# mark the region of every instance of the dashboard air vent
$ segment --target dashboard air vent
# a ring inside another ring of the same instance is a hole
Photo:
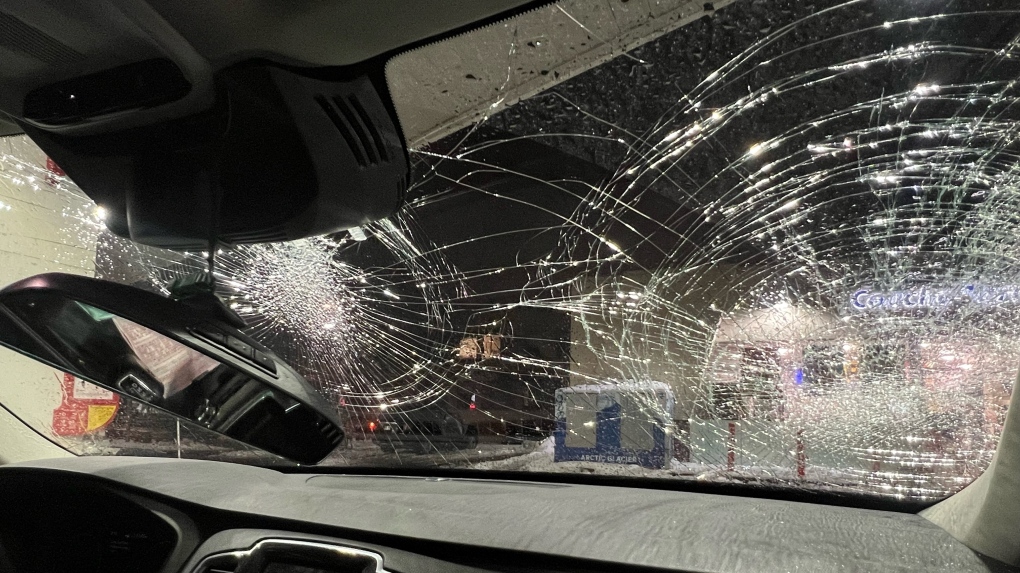
[[[383,559],[381,555],[363,549],[328,543],[290,539],[263,539],[249,549],[212,555],[202,560],[192,573],[234,573],[238,571],[257,573],[267,573],[271,571],[304,571],[378,573],[388,573],[383,566]]]
[[[240,563],[238,556],[231,554],[225,554],[211,557],[204,562],[195,573],[236,573]]]
[[[334,425],[327,420],[321,419],[317,425],[319,431],[334,447],[339,445],[343,439],[343,433]]]

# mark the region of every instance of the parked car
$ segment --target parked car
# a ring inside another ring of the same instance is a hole
[[[380,417],[379,426],[375,433],[378,445],[384,452],[393,452],[401,450],[417,453],[429,453],[435,451],[448,451],[470,449],[476,447],[478,442],[478,432],[475,426],[466,424],[458,417],[447,410],[437,407],[432,407],[403,412],[388,412]]]

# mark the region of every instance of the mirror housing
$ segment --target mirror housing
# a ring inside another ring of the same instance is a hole
[[[11,114],[28,136],[94,201],[106,210],[105,225],[115,234],[146,245],[181,250],[207,250],[211,241],[227,245],[293,240],[337,232],[364,225],[391,215],[402,205],[409,180],[409,162],[403,139],[380,77],[348,70],[326,70],[316,74],[261,62],[248,62],[220,70],[209,79],[216,95],[206,107],[183,117],[167,118],[143,127],[107,126],[94,118],[79,118],[69,125],[50,125]]]
[[[74,275],[51,273],[27,278],[0,290],[0,344],[36,358],[103,387],[168,412],[174,416],[299,463],[312,464],[323,460],[344,438],[340,416],[304,378],[274,354],[230,324],[197,306],[190,305],[125,285]]]

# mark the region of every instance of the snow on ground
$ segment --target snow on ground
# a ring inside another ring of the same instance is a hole
[[[819,467],[807,467],[803,478],[797,475],[796,469],[778,466],[736,467],[731,470],[717,465],[671,460],[670,468],[656,469],[646,468],[636,465],[613,464],[579,461],[554,462],[554,442],[551,436],[539,444],[533,452],[512,458],[475,463],[469,466],[473,469],[557,473],[575,473],[648,478],[676,478],[716,482],[786,482],[791,485],[800,484],[808,485],[813,488],[828,487],[844,488],[858,486],[860,477],[850,472]]]
[[[634,465],[614,464],[576,461],[554,462],[554,438],[550,437],[540,443],[533,452],[508,459],[476,463],[469,467],[473,469],[556,473],[589,473],[593,474],[638,477],[675,477],[679,474],[672,469],[652,469]]]

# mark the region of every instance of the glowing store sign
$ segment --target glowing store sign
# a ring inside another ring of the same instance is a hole
[[[884,292],[863,288],[854,292],[851,298],[851,307],[859,311],[881,309],[888,310],[925,308],[942,308],[954,301],[967,302],[985,305],[992,305],[1020,302],[1020,285],[990,286],[978,284],[969,284],[958,288],[941,289],[925,286],[915,289]]]

